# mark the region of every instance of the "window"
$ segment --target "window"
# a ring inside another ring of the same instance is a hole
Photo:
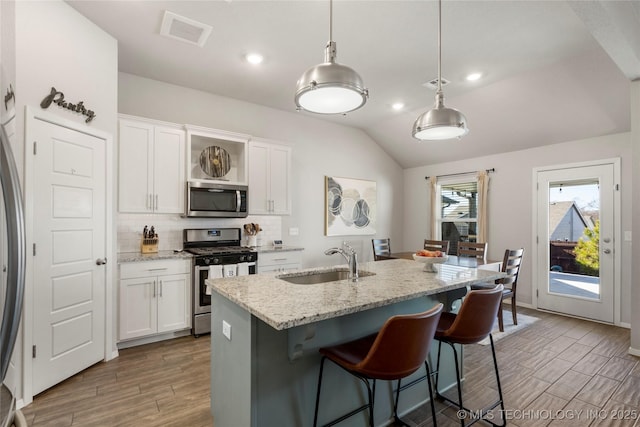
[[[467,176],[454,180],[438,181],[437,190],[439,207],[436,209],[437,239],[450,241],[449,254],[456,254],[459,241],[478,242],[478,220],[479,204],[478,183],[476,179]]]

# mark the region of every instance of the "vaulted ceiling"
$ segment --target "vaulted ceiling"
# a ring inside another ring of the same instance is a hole
[[[437,1],[359,1],[335,0],[333,7],[333,38],[338,47],[337,61],[354,69],[362,76],[371,94],[366,106],[345,116],[319,116],[304,112],[300,113],[362,129],[404,168],[630,131],[630,81],[640,77],[640,1],[581,1],[442,1],[442,74],[450,83],[444,87],[445,104],[465,113],[471,132],[460,140],[421,143],[411,137],[411,127],[417,116],[433,106],[435,91],[424,84],[437,77]],[[118,40],[120,71],[295,113],[293,98],[297,79],[306,69],[323,61],[324,48],[329,36],[329,1],[288,1],[112,1],[68,1],[68,3]],[[203,48],[159,35],[165,10],[211,26],[211,34]],[[253,67],[244,60],[245,54],[256,51],[264,55],[264,63]],[[467,73],[482,72],[483,78],[473,83],[465,80]],[[397,101],[406,105],[400,112],[390,108]]]

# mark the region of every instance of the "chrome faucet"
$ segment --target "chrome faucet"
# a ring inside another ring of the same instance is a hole
[[[326,250],[324,254],[328,255],[341,254],[345,259],[349,266],[349,279],[354,282],[358,281],[359,276],[358,271],[358,266],[357,255],[356,251],[345,242],[343,242],[343,248],[331,248]]]

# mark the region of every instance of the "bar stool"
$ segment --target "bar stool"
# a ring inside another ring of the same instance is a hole
[[[369,426],[374,427],[374,405],[376,380],[398,381],[394,406],[394,419],[406,426],[398,417],[397,410],[400,391],[400,380],[412,374],[424,364],[427,368],[427,375],[432,412],[435,426],[435,411],[429,370],[425,361],[443,308],[441,303],[427,311],[415,314],[392,316],[387,320],[378,333],[338,345],[318,349],[322,356],[320,367],[313,426],[317,427],[317,422],[324,363],[328,359],[352,375],[358,378],[366,385],[368,394],[368,403],[326,424],[325,427],[334,425],[368,408],[369,412]]]
[[[468,413],[484,413],[499,406],[504,414],[504,405],[494,344],[491,331],[501,304],[504,285],[500,284],[494,288],[470,291],[466,296],[457,314],[446,312],[442,313],[434,338],[439,341],[436,372],[436,396],[457,406],[459,410]],[[455,345],[475,344],[489,336],[497,385],[499,399],[480,411],[473,411],[463,406],[460,370],[457,351]],[[453,351],[455,364],[458,398],[457,402],[439,393],[438,385],[441,350],[442,342],[450,345]],[[494,426],[505,426],[507,420],[503,419],[503,424],[497,424],[486,418],[479,417],[474,419],[467,425],[471,425],[482,419]],[[465,417],[460,417],[461,426],[465,427]]]

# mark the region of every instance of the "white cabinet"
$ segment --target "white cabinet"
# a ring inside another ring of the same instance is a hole
[[[185,132],[180,126],[121,116],[119,123],[119,211],[125,213],[184,213],[184,200],[185,182],[184,166]]]
[[[291,147],[258,138],[253,138],[249,145],[249,213],[257,214],[287,215],[291,213]]]
[[[268,252],[264,253],[260,252],[258,257],[257,266],[258,273],[273,271],[286,271],[297,270],[301,268],[301,252],[297,250],[288,251],[282,250],[275,252]]]
[[[119,341],[173,331],[186,329],[191,327],[191,287],[190,272],[191,262],[187,260],[160,260],[152,261],[125,263],[120,265],[119,308]]]

